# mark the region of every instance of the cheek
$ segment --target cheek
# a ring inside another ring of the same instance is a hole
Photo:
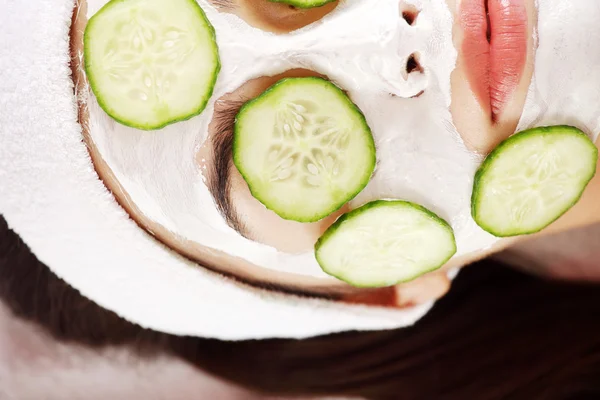
[[[349,210],[347,205],[319,222],[313,223],[300,223],[283,219],[268,209],[252,196],[246,183],[238,171],[233,167],[231,177],[232,191],[236,210],[250,238],[258,242],[274,247],[280,251],[288,253],[300,253],[312,250],[317,240],[338,217]]]

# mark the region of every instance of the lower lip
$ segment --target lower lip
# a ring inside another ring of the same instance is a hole
[[[523,0],[463,0],[461,8],[461,24],[465,35],[462,47],[462,53],[466,66],[467,78],[480,103],[493,122],[499,120],[506,105],[513,95],[523,75],[527,57],[527,43],[528,25],[527,11]],[[490,34],[488,42],[488,19],[489,23]]]

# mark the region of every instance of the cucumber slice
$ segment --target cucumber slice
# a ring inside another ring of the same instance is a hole
[[[220,64],[214,29],[195,0],[112,0],[90,19],[85,31],[84,46],[85,70],[92,89],[102,109],[115,120],[124,125],[145,130],[159,129],[169,124],[190,118],[202,112],[211,96],[220,68]]]
[[[502,143],[487,158],[477,173],[475,178],[472,199],[472,215],[477,224],[485,230],[498,237],[507,237],[537,233],[562,216],[580,199],[584,190],[595,174],[598,157],[598,150],[592,141],[580,130],[569,126],[556,126],[532,129],[516,134]]]
[[[287,4],[295,7],[304,9],[320,7],[333,2],[337,0],[269,0],[270,2]]]
[[[357,287],[385,287],[412,280],[426,273],[439,269],[455,254],[457,249],[453,231],[449,224],[430,211],[416,204],[404,201],[379,200],[367,204],[343,216],[326,231],[315,246],[315,255],[324,272]]]
[[[233,158],[235,165],[247,183],[253,196],[269,209],[285,219],[303,222],[315,222],[331,214],[357,195],[368,183],[376,165],[375,145],[372,134],[363,114],[339,88],[329,81],[319,78],[284,78],[255,99],[245,104],[237,115],[234,131]]]

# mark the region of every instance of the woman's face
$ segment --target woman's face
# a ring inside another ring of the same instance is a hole
[[[214,99],[201,116],[156,132],[141,132],[116,124],[102,112],[93,97],[82,103],[80,115],[98,174],[133,218],[168,246],[208,267],[252,283],[298,292],[329,295],[350,301],[395,305],[415,304],[437,298],[448,290],[450,270],[482,257],[513,242],[500,241],[478,228],[470,216],[470,191],[474,174],[484,155],[517,130],[546,124],[573,123],[595,138],[600,129],[600,121],[590,104],[600,104],[600,96],[588,88],[600,78],[594,67],[600,51],[589,45],[600,33],[593,17],[600,17],[600,6],[585,2],[518,0],[477,0],[347,1],[305,11],[262,0],[199,1],[216,29],[222,65]],[[377,146],[378,168],[366,189],[342,208],[319,222],[306,224],[284,220],[255,200],[231,159],[233,124],[239,108],[283,77],[320,76],[331,80],[341,87],[365,114]],[[456,233],[459,253],[445,268],[398,287],[360,292],[320,272],[311,251],[317,239],[340,215],[369,201],[381,198],[397,198],[416,202],[430,208],[450,222]],[[550,229],[576,225],[591,215],[586,196],[581,205]],[[107,1],[88,0],[88,18]],[[72,45],[77,53],[81,51],[81,30],[75,29]],[[84,78],[78,69],[77,86],[84,88]],[[86,19],[78,17],[76,27],[84,28]],[[592,184],[589,191],[599,191],[597,183]]]

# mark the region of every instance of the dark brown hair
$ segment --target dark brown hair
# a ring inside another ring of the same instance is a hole
[[[400,330],[368,333],[351,332],[305,340],[269,340],[232,343],[216,340],[176,337],[140,328],[95,305],[59,279],[37,259],[0,216],[0,299],[18,316],[38,324],[59,340],[99,348],[110,345],[125,346],[145,357],[165,352],[186,359],[201,368],[229,380],[264,393],[286,395],[336,395],[359,396],[374,399],[478,400],[495,399],[600,399],[600,287],[546,282],[526,276],[489,261],[464,271],[459,277],[449,295],[437,304],[433,311],[414,327]]]

